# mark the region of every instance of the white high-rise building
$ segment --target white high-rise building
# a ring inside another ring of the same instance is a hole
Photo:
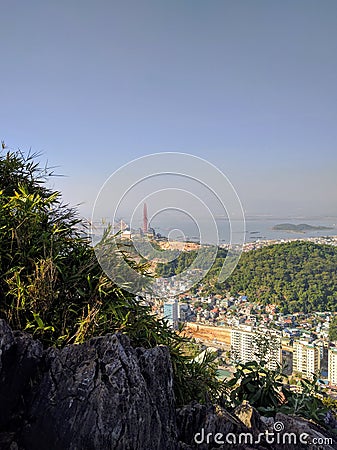
[[[262,330],[255,330],[253,332],[251,327],[247,327],[245,328],[233,328],[231,331],[231,351],[234,358],[242,363],[246,363],[255,360],[259,363],[257,353],[262,353],[258,343],[262,336],[266,335]],[[277,364],[281,364],[281,335],[268,329],[268,335],[270,338],[270,346],[265,350],[265,354],[260,356],[260,360],[264,358],[267,362],[267,367],[270,369],[276,369]]]
[[[337,347],[330,347],[328,351],[328,379],[331,384],[337,386]]]
[[[316,345],[309,343],[305,341],[295,341],[293,344],[293,372],[297,372],[301,373],[307,377],[311,379],[313,373],[317,374],[320,369],[320,349]]]
[[[231,331],[231,350],[233,355],[235,359],[243,363],[245,363],[253,360],[253,334],[251,331],[234,328]]]

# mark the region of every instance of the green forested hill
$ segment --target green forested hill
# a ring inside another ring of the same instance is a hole
[[[337,306],[337,248],[326,245],[319,245],[308,242],[291,242],[267,247],[243,254],[237,267],[230,278],[225,283],[227,288],[232,292],[243,292],[251,298],[267,303],[277,302],[285,312],[335,310]]]
[[[224,255],[217,259],[216,263],[202,282],[202,288],[205,294],[214,293],[224,294],[228,290],[233,294],[241,293],[247,295],[251,301],[256,300],[265,304],[270,303],[278,303],[282,312],[337,310],[337,248],[326,245],[320,245],[309,242],[298,241],[269,246],[242,254],[240,261],[230,278],[220,285],[217,281],[217,276],[223,260]],[[160,270],[167,273],[174,272],[174,268],[170,266],[170,270]],[[193,256],[189,254],[189,259]]]

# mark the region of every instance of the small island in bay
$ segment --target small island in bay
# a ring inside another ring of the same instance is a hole
[[[279,230],[292,232],[303,233],[307,231],[311,231],[328,230],[332,229],[332,227],[320,226],[314,226],[307,224],[297,224],[299,225],[288,223],[284,223],[280,224],[276,224],[272,229],[275,230]]]

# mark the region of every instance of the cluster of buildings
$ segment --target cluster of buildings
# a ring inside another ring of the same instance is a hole
[[[337,246],[337,236],[321,236],[317,237],[300,237],[302,238],[297,237],[290,239],[275,239],[271,240],[263,239],[258,239],[251,242],[248,242],[243,245],[243,251],[246,252],[268,246],[276,244],[282,244],[286,242],[291,242],[300,241],[311,242],[317,244],[321,244],[328,245]]]
[[[337,386],[337,347],[327,339],[319,339],[300,337],[299,340],[287,341],[282,332],[274,329],[246,329],[242,328],[231,328],[231,352],[238,356],[238,360],[245,363],[253,360],[257,360],[259,336],[263,336],[269,342],[270,346],[266,346],[264,357],[267,363],[267,367],[274,370],[278,364],[283,366],[283,372],[289,376],[298,376],[310,379],[315,373],[323,384]]]
[[[226,368],[230,370],[239,362],[245,363],[253,360],[257,361],[262,358],[269,369],[274,369],[279,365],[283,366],[284,373],[289,377],[297,377],[311,378],[315,373],[323,384],[332,387],[337,385],[337,342],[329,342],[329,328],[332,316],[329,312],[309,314],[295,313],[286,315],[278,313],[275,305],[264,306],[249,302],[247,297],[243,296],[236,299],[232,297],[224,298],[213,297],[207,298],[184,298],[165,301],[163,305],[155,307],[157,313],[166,319],[173,328],[178,329],[180,322],[184,322],[188,334],[194,337],[201,343],[209,347],[217,347],[227,361]]]

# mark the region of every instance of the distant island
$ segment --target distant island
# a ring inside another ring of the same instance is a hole
[[[320,226],[314,226],[307,224],[299,224],[297,225],[289,223],[285,223],[281,224],[277,224],[271,229],[276,230],[287,231],[294,232],[303,233],[307,231],[324,230],[328,230],[333,229],[332,227]]]

